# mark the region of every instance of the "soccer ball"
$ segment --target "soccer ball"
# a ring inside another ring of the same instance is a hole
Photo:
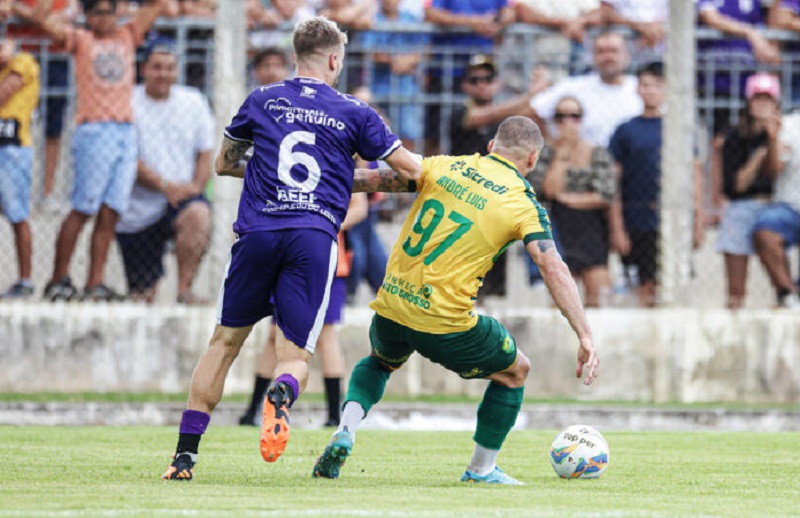
[[[586,479],[600,477],[606,470],[609,460],[609,446],[602,434],[592,427],[587,425],[573,425],[558,434],[552,443],[549,455],[550,462],[554,470],[559,477],[568,479],[581,478]]]

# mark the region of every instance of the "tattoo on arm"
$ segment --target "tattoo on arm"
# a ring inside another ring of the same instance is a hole
[[[537,240],[536,243],[538,248],[541,253],[546,253],[552,249],[557,253],[557,251],[553,240]]]
[[[353,192],[409,192],[409,181],[390,168],[383,168],[381,169],[356,169],[354,175]]]
[[[252,142],[234,140],[227,137],[224,137],[220,153],[222,155],[225,165],[231,169],[234,169],[240,166],[240,160],[244,157],[247,150],[252,146]]]

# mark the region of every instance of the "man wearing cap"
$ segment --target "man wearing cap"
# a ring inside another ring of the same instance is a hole
[[[749,257],[754,253],[753,234],[759,214],[770,203],[776,178],[784,168],[783,146],[779,139],[781,117],[779,104],[780,86],[776,77],[766,73],[757,73],[748,78],[745,89],[747,104],[737,126],[726,136],[722,149],[722,192],[728,200],[718,234],[717,251],[724,254],[727,282],[727,307],[736,310],[744,305]]]
[[[214,140],[214,120],[207,101],[197,89],[175,84],[178,68],[177,57],[170,41],[158,40],[151,45],[141,70],[144,81],[133,90],[133,106],[138,143],[137,176],[128,207],[116,227],[117,239],[122,256],[131,299],[153,302],[157,282],[164,273],[163,258],[168,240],[174,240],[178,274],[177,300],[181,303],[199,302],[191,290],[194,277],[207,246],[210,227],[210,209],[203,192],[210,175]]]

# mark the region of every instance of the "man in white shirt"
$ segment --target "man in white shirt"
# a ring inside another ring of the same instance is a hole
[[[495,120],[514,115],[526,115],[538,120],[542,127],[544,122],[552,120],[556,105],[565,96],[575,97],[584,108],[581,134],[582,138],[596,146],[606,147],[614,131],[618,125],[641,113],[643,109],[641,98],[637,94],[638,79],[626,71],[630,63],[630,57],[623,36],[617,32],[607,31],[596,35],[593,44],[593,60],[594,72],[583,75],[568,77],[539,93],[531,95],[536,89],[500,104],[475,108],[467,115],[478,124],[485,120]]]
[[[205,97],[196,89],[174,84],[177,77],[177,59],[170,42],[158,41],[151,46],[142,68],[144,83],[134,89],[133,104],[139,146],[137,178],[128,206],[116,227],[117,239],[122,255],[131,298],[153,302],[157,283],[164,273],[163,258],[168,240],[174,240],[178,269],[178,302],[187,303],[201,302],[192,293],[192,283],[208,243],[210,228],[210,208],[203,193],[211,172],[211,163],[214,146],[214,119]]]

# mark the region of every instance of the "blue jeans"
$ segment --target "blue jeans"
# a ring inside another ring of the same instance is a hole
[[[350,274],[347,279],[347,291],[350,296],[355,294],[362,279],[366,278],[373,292],[377,293],[382,285],[388,258],[387,254],[376,230],[376,225],[378,221],[378,209],[370,209],[367,219],[349,229],[348,238],[353,253],[353,257]]]

